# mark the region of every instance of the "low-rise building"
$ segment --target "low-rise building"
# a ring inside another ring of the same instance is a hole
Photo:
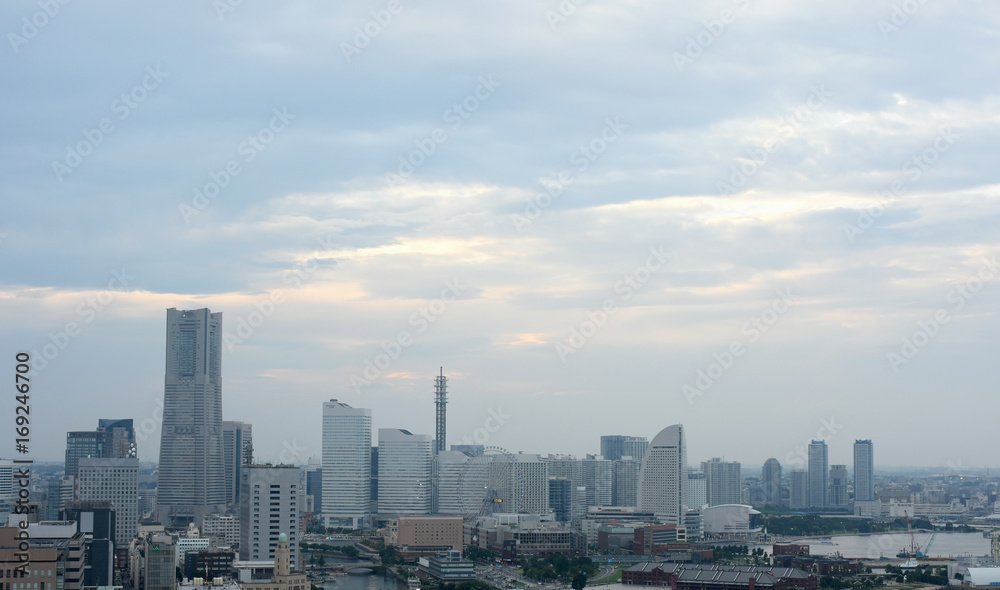
[[[442,582],[455,582],[475,580],[476,576],[473,562],[462,558],[462,552],[458,550],[450,550],[431,557],[427,557],[419,559],[419,569],[428,576]]]
[[[411,560],[421,556],[429,556],[452,550],[463,551],[463,516],[451,516],[426,517],[418,516],[401,516],[389,525],[388,544],[395,545],[404,560]]]
[[[800,570],[791,568],[700,564],[667,563],[663,562],[644,562],[635,565],[624,571],[622,577],[622,585],[670,586],[672,590],[785,590],[793,588],[800,590],[817,590],[817,577]]]

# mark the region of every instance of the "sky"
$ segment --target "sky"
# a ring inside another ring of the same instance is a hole
[[[434,378],[442,369],[449,379],[448,444],[477,443],[525,453],[598,454],[601,434],[654,435],[673,423],[685,425],[690,464],[718,456],[756,466],[773,456],[788,468],[802,465],[809,440],[826,439],[831,464],[851,464],[854,439],[872,439],[876,464],[939,467],[942,472],[1000,465],[985,436],[995,430],[1000,291],[998,170],[1000,14],[988,1],[854,0],[824,5],[779,0],[450,2],[395,0],[259,3],[228,0],[145,3],[36,0],[0,4],[3,33],[0,156],[0,371],[15,379],[17,353],[30,353],[30,457],[61,460],[66,430],[94,430],[99,418],[134,418],[142,460],[157,460],[163,392],[166,308],[223,312],[223,418],[252,423],[258,460],[302,463],[320,457],[322,402],[332,399],[373,410],[373,427],[434,434]],[[7,391],[0,457],[15,456],[14,394]]]

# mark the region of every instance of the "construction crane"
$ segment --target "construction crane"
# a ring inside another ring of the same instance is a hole
[[[914,535],[911,524],[910,518],[907,511],[904,509],[904,514],[908,531],[911,541],[910,551],[908,553],[905,548],[896,556],[899,557],[906,557],[908,558],[917,556],[917,547],[915,543]]]
[[[930,550],[934,540],[939,529],[935,527],[933,532],[929,540],[923,550],[916,551],[916,557],[921,558],[929,558],[930,554]]]

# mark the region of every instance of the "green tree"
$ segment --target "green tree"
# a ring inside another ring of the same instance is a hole
[[[585,571],[581,571],[573,577],[571,585],[574,590],[583,590],[587,583],[587,575]]]

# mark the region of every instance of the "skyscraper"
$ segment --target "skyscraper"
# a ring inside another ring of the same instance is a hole
[[[829,492],[828,503],[830,506],[842,508],[847,506],[848,502],[848,495],[847,491],[848,483],[848,473],[846,465],[834,465],[830,468],[829,481]]]
[[[239,498],[242,467],[253,463],[252,431],[252,425],[237,421],[222,421],[223,443],[223,456],[225,473],[226,495],[226,505],[238,506],[240,502]]]
[[[874,489],[873,468],[873,446],[871,440],[857,440],[854,444],[854,499],[856,502],[865,501],[876,501]]]
[[[209,309],[181,310],[170,308],[167,312],[165,388],[157,492],[158,518],[164,525],[183,526],[191,522],[200,525],[204,514],[221,513],[226,509],[226,492],[222,437],[221,360],[222,313],[211,313]]]
[[[707,505],[707,485],[705,472],[689,472],[687,479],[687,486],[685,498],[685,506],[690,510],[700,510]]]
[[[78,476],[78,461],[83,458],[106,458],[110,456],[113,433],[105,431],[95,430],[97,431],[75,431],[67,432],[67,439],[65,455],[65,474],[69,476]]]
[[[604,459],[614,461],[626,457],[631,457],[637,460],[641,460],[644,456],[648,445],[648,440],[644,437],[640,437],[620,435],[605,435],[600,437],[601,454]]]
[[[369,514],[372,496],[372,415],[370,409],[353,407],[333,399],[323,404],[322,455],[322,495],[321,504],[325,526],[348,526],[354,528],[362,526],[365,516]]]
[[[713,506],[724,504],[742,504],[741,491],[742,480],[741,473],[741,466],[740,462],[723,461],[719,458],[713,458],[707,462],[702,462],[701,466],[706,478],[707,504]]]
[[[612,506],[636,506],[638,479],[641,463],[641,457],[639,458],[623,458],[614,461],[614,486],[612,502]]]
[[[137,457],[136,439],[132,419],[99,419],[98,430],[111,433],[111,443],[110,452],[107,458],[128,458]]]
[[[828,449],[825,441],[814,441],[808,445],[808,504],[810,508],[823,508],[828,505],[829,481]]]
[[[762,484],[765,500],[765,504],[781,506],[781,464],[776,458],[769,458],[764,464],[762,470]]]
[[[402,429],[381,428],[378,432],[379,461],[378,482],[378,512],[382,515],[428,515],[431,509],[431,488],[432,444],[430,435],[417,435]]]
[[[687,482],[687,457],[683,426],[678,423],[664,429],[656,435],[649,445],[641,464],[637,494],[637,501],[641,511],[651,512],[666,523],[682,525],[685,512],[683,505]]]
[[[793,469],[790,473],[790,508],[795,509],[801,509],[808,508],[809,499],[808,490],[808,474],[805,470],[799,469]]]
[[[581,484],[587,488],[586,497],[587,506],[608,506],[612,505],[614,474],[614,463],[599,456],[588,455],[583,459],[578,461],[581,473]]]

